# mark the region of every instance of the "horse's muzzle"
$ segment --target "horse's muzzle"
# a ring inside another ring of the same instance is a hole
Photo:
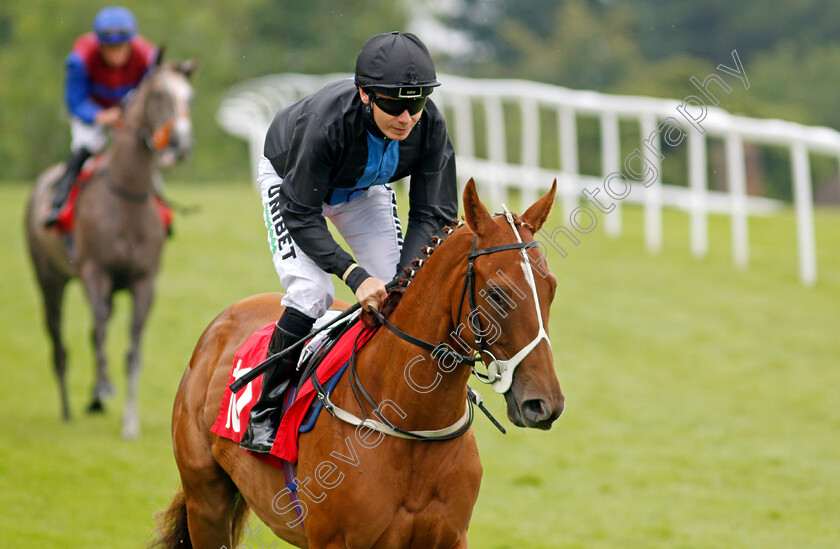
[[[565,405],[565,396],[558,390],[556,395],[550,395],[539,396],[535,394],[527,394],[531,391],[522,391],[514,380],[510,390],[504,394],[507,405],[507,414],[510,421],[516,426],[546,430],[550,429],[553,423],[563,412]]]
[[[184,118],[177,121],[170,137],[170,148],[174,151],[176,159],[179,161],[186,159],[189,155],[193,147],[192,126],[189,119]]]

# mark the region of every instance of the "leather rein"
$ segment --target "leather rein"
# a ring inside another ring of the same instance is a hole
[[[131,125],[121,117],[114,125],[114,129],[120,131],[128,131],[144,142],[149,149],[156,152],[163,150],[169,145],[172,130],[179,119],[190,117],[183,107],[183,101],[177,100],[168,80],[166,83],[172,103],[174,114],[158,127],[136,126]],[[150,192],[135,193],[121,188],[116,185],[109,179],[108,186],[114,194],[130,202],[144,202],[148,197]],[[131,93],[127,103],[132,103],[138,94]],[[145,77],[150,78],[151,74]]]
[[[166,86],[169,91],[168,95],[172,102],[172,115],[162,124],[156,127],[143,125],[135,127],[129,124],[121,117],[115,125],[115,129],[122,131],[130,131],[137,137],[145,142],[146,146],[153,151],[160,151],[167,147],[171,137],[171,133],[177,121],[182,118],[186,118],[189,116],[188,111],[184,106],[183,101],[178,101],[170,83],[166,80]],[[138,94],[132,94],[128,102],[131,103]],[[151,78],[150,74],[145,78]]]
[[[484,383],[492,384],[497,392],[504,393],[509,389],[514,370],[525,356],[543,339],[549,341],[543,326],[532,270],[525,251],[539,244],[535,241],[523,242],[514,224],[513,217],[505,205],[504,214],[517,237],[517,242],[476,250],[478,237],[474,237],[471,249],[467,256],[468,262],[456,318],[460,319],[466,296],[471,311],[468,317],[475,340],[475,348],[472,356],[458,354],[448,343],[441,342],[436,345],[410,335],[398,328],[376,309],[370,308],[373,315],[397,337],[428,352],[439,361],[450,358],[458,363],[470,365],[475,376]],[[540,328],[537,337],[510,359],[500,362],[485,346],[476,297],[474,261],[481,256],[509,250],[519,250],[526,276],[533,293]],[[353,425],[363,425],[371,429],[394,437],[426,441],[439,441],[457,438],[469,429],[473,420],[473,404],[477,405],[504,434],[504,429],[484,406],[480,395],[469,387],[466,410],[463,416],[453,424],[443,429],[427,431],[409,431],[400,428],[383,416],[376,403],[363,387],[355,366],[355,344],[349,367],[351,388],[364,417],[359,418],[335,405],[314,374],[311,379],[321,401],[328,412],[335,417]],[[482,374],[475,369],[476,363],[484,363],[482,353],[493,358],[487,366],[488,374]],[[382,421],[368,418],[362,400],[363,398]]]

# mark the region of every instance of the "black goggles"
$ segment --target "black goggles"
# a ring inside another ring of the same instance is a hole
[[[371,100],[385,113],[392,116],[398,116],[407,110],[411,116],[415,115],[423,109],[427,101],[427,97],[421,97],[414,99],[396,99],[376,96],[374,93],[368,93]]]
[[[96,33],[98,39],[100,43],[111,45],[124,43],[130,41],[132,37],[131,31],[119,29],[121,30],[113,30],[101,31]]]

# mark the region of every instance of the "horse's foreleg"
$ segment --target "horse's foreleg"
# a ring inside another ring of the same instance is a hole
[[[137,406],[137,389],[141,364],[141,342],[144,325],[152,302],[154,291],[154,277],[151,276],[132,285],[131,290],[133,298],[133,309],[130,332],[130,345],[126,360],[127,376],[127,398],[124,411],[122,434],[124,438],[136,438],[139,434],[140,430]]]
[[[53,365],[59,386],[62,418],[68,422],[71,417],[66,378],[66,354],[61,335],[61,320],[63,300],[67,279],[62,277],[43,277],[39,275],[39,281],[42,291],[46,325],[52,342]]]
[[[96,356],[96,380],[92,392],[92,399],[88,410],[94,412],[103,410],[103,399],[112,395],[114,391],[107,372],[107,358],[105,352],[105,340],[107,323],[112,311],[112,293],[113,285],[109,275],[91,261],[81,266],[80,273],[93,314],[93,327],[92,338]]]

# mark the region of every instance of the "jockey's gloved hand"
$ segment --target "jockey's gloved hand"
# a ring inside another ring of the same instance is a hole
[[[115,126],[121,120],[122,114],[122,109],[117,106],[102,109],[97,112],[94,119],[96,125],[108,127]]]
[[[365,311],[369,311],[371,307],[376,309],[380,309],[382,303],[387,296],[387,293],[384,282],[369,275],[358,287],[355,292],[355,296]]]

